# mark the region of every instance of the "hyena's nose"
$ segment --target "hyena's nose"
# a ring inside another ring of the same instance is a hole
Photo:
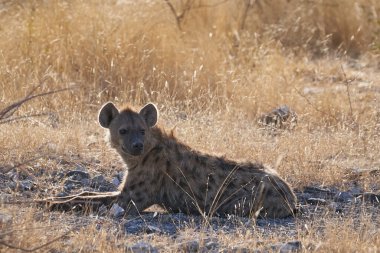
[[[136,151],[142,151],[143,149],[143,143],[141,142],[136,142],[132,143],[132,148]]]

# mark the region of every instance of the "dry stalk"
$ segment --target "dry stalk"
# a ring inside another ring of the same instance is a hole
[[[194,5],[194,0],[187,0],[184,5],[185,5],[181,12],[179,14],[173,5],[169,0],[164,0],[168,6],[170,10],[173,14],[175,18],[177,26],[180,31],[182,31],[182,24],[183,20],[188,12],[192,9],[209,8],[219,6],[231,0],[223,0],[219,2],[208,4],[203,4],[201,3],[197,5]]]
[[[32,89],[24,98],[14,102],[0,111],[0,124],[4,124],[13,121],[27,118],[41,116],[50,115],[49,113],[45,113],[33,114],[23,116],[15,117],[12,118],[12,115],[25,103],[31,100],[36,98],[53,94],[73,89],[72,87],[55,90],[47,92],[45,92],[33,95],[34,91],[40,86],[36,86],[32,88]]]
[[[244,30],[246,21],[248,14],[249,11],[252,6],[253,6],[254,2],[254,1],[249,0],[245,0],[244,3],[244,8],[243,13],[240,24],[240,30]]]
[[[343,65],[341,65],[341,69],[344,76],[344,78],[346,89],[348,99],[350,110],[350,115],[352,122],[356,122],[355,121],[353,117],[353,111],[352,106],[351,97],[349,89],[349,87],[351,80],[349,81],[347,78],[347,76],[344,70]]]
[[[175,18],[177,26],[180,31],[182,31],[182,22],[187,12],[191,9],[192,5],[192,1],[191,0],[187,0],[185,4],[185,6],[181,12],[182,13],[177,13],[177,12],[172,3],[168,0],[164,0],[169,7]]]

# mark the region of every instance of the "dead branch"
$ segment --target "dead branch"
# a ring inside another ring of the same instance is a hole
[[[175,18],[177,26],[180,31],[182,31],[182,27],[181,25],[182,21],[184,18],[186,14],[191,8],[191,4],[189,0],[187,1],[186,2],[185,7],[180,14],[178,14],[172,3],[168,0],[164,0],[169,7]]]
[[[86,201],[88,201],[100,199],[104,199],[108,198],[110,199],[118,197],[118,196],[122,193],[118,191],[112,192],[94,192],[84,191],[77,194],[61,197],[51,197],[40,200],[34,200],[39,203],[56,204],[65,203],[69,203],[75,200]]]
[[[253,3],[255,3],[250,0],[245,0],[244,3],[244,8],[243,13],[240,24],[240,30],[244,30],[246,21],[248,14],[249,10],[253,5]]]
[[[180,31],[182,31],[182,24],[183,20],[188,12],[192,9],[210,8],[219,6],[231,0],[223,0],[215,3],[209,4],[204,4],[200,3],[199,5],[194,5],[194,1],[192,0],[186,0],[185,5],[181,12],[182,13],[178,13],[176,9],[172,3],[168,0],[164,0],[167,5],[174,16],[176,21],[177,26]]]
[[[15,117],[14,117],[10,119],[8,119],[0,120],[0,124],[3,124],[8,123],[14,121],[25,119],[31,118],[34,117],[48,116],[52,114],[50,113],[39,113],[37,114],[31,114]]]
[[[15,118],[11,118],[14,113],[25,103],[31,100],[36,98],[53,94],[73,89],[72,87],[59,89],[34,95],[32,95],[39,86],[37,86],[32,88],[32,89],[24,98],[17,101],[13,103],[1,110],[0,111],[0,124],[3,124],[13,120]]]

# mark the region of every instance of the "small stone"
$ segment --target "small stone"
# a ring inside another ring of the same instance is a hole
[[[32,181],[28,180],[24,180],[20,181],[18,186],[19,190],[24,191],[31,191],[33,189],[34,183]]]
[[[353,187],[348,191],[355,196],[358,196],[362,194],[363,193],[363,189],[361,187],[355,186]]]
[[[74,189],[80,188],[82,185],[83,184],[79,181],[75,180],[68,178],[70,179],[67,179],[64,183],[64,190],[65,192],[69,192],[73,190]]]
[[[319,198],[308,198],[306,202],[309,204],[314,205],[326,205],[327,203],[325,199]]]
[[[81,180],[80,181],[81,185],[84,186],[89,186],[91,182],[90,179],[86,178],[85,178]]]
[[[206,242],[204,246],[208,251],[210,250],[214,250],[219,248],[219,243],[214,241],[208,241],[210,242]]]
[[[125,210],[116,203],[114,203],[109,211],[110,216],[114,218],[118,218],[122,217],[125,213]]]
[[[148,243],[144,242],[139,242],[131,246],[127,246],[125,252],[130,253],[158,253],[158,252],[157,248],[154,247]]]
[[[115,177],[117,177],[120,182],[122,182],[124,177],[124,172],[121,172],[117,173]]]
[[[88,179],[90,178],[90,176],[88,172],[81,170],[73,170],[71,171],[70,171],[66,173],[66,177],[70,177],[75,180]]]
[[[352,201],[354,198],[354,196],[349,192],[338,192],[334,197],[334,201],[339,202],[347,203]]]
[[[145,231],[145,232],[149,234],[154,233],[162,233],[161,229],[155,226],[151,225],[147,225]]]
[[[101,192],[113,191],[117,190],[116,189],[115,185],[106,180],[106,178],[102,175],[98,175],[93,178],[90,185],[91,187],[96,189]]]
[[[114,177],[111,182],[111,183],[117,187],[120,185],[120,180],[116,177]]]
[[[282,105],[277,108],[274,109],[270,112],[263,115],[258,119],[258,123],[263,126],[270,126],[276,128],[281,128],[286,129],[284,128],[292,129],[297,125],[297,121],[298,117],[296,113],[286,105]]]
[[[97,175],[99,176],[95,176],[92,180],[91,185],[93,187],[97,187],[105,182],[106,182],[106,180],[104,176],[102,175]]]

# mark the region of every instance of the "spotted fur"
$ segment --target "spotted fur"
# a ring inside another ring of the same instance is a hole
[[[182,212],[192,214],[212,215],[219,214],[235,214],[243,216],[256,216],[259,212],[262,217],[281,218],[293,215],[296,205],[296,198],[290,186],[273,171],[259,163],[240,163],[221,157],[205,154],[194,149],[183,143],[157,126],[158,112],[154,104],[148,104],[138,112],[130,108],[126,108],[120,111],[111,103],[106,103],[100,111],[99,116],[100,125],[109,129],[109,140],[112,147],[116,150],[127,165],[127,172],[119,189],[121,193],[117,202],[130,213],[138,213],[154,204],[158,204],[170,212]]]

